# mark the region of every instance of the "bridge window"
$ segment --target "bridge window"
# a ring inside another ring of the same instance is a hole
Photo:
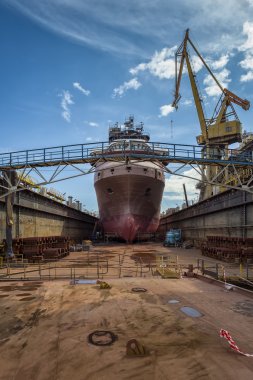
[[[107,189],[108,194],[113,194],[113,190],[110,188]]]
[[[133,168],[129,166],[128,166],[125,168],[129,171]]]
[[[115,173],[114,172],[114,169],[111,169],[111,174]]]
[[[97,175],[99,178],[101,174],[99,171]]]

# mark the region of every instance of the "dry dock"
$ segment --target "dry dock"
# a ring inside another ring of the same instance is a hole
[[[0,285],[1,308],[0,333],[0,380],[29,380],[63,380],[71,378],[76,380],[147,379],[242,379],[247,380],[252,379],[253,369],[253,360],[232,351],[225,340],[219,337],[220,327],[228,330],[243,351],[253,353],[252,334],[253,298],[250,292],[241,293],[234,291],[226,291],[224,287],[205,282],[197,278],[163,279],[159,276],[147,273],[137,277],[126,272],[118,279],[118,272],[114,266],[115,274],[105,280],[111,285],[111,289],[100,289],[98,284],[85,284],[71,285],[69,279],[54,281],[2,281]],[[110,346],[100,347],[89,344],[87,336],[95,330],[108,330],[117,335],[118,339]],[[142,357],[126,357],[126,343],[132,338],[136,339],[148,349],[149,355]],[[103,255],[110,256],[113,261],[115,255],[125,254],[126,246],[121,245],[112,247],[97,247],[94,252],[103,249]],[[157,245],[140,245],[135,247],[133,254],[142,250],[155,254],[169,250]],[[183,313],[180,309],[185,306],[192,307],[201,313],[200,317],[194,318]],[[186,265],[187,256],[195,252],[177,249],[177,254],[183,253],[182,260]],[[132,287],[143,287],[148,290],[144,293],[132,293]],[[79,260],[85,253],[78,252],[70,255],[71,260]],[[176,299],[179,303],[168,303]]]

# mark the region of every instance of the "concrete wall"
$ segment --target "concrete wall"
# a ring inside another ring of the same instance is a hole
[[[166,230],[173,228],[182,228],[183,239],[193,239],[197,247],[208,235],[244,237],[253,237],[253,194],[247,193],[242,191],[230,190],[212,197],[195,205],[189,207],[176,213],[163,217],[160,222],[159,231],[161,234],[165,234]]]
[[[28,190],[25,190],[15,195],[14,211],[14,216],[13,237],[25,237],[52,236],[66,235],[74,239],[88,239],[91,235],[97,218],[62,204],[49,198]],[[5,203],[2,198],[0,201],[0,241],[5,238]]]

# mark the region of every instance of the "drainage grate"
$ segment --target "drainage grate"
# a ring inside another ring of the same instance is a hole
[[[147,289],[140,287],[136,287],[131,289],[133,293],[134,292],[147,292]]]

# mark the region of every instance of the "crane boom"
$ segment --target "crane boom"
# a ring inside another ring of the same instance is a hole
[[[175,88],[174,99],[172,106],[177,109],[181,96],[179,91],[183,72],[184,63],[186,62],[187,69],[190,81],[201,130],[201,135],[197,137],[197,142],[202,145],[209,144],[230,144],[241,140],[241,124],[235,111],[231,103],[237,104],[245,110],[250,109],[250,103],[247,99],[242,99],[232,92],[222,86],[209,67],[189,37],[189,29],[187,29],[184,38],[175,55]],[[189,43],[205,67],[212,78],[220,89],[222,94],[222,98],[215,107],[216,115],[210,119],[205,118],[204,111],[202,105],[202,100],[200,96],[196,82],[196,76],[193,71],[188,50],[187,47]],[[178,58],[181,57],[179,71],[178,70]],[[228,107],[232,108],[228,113]]]

